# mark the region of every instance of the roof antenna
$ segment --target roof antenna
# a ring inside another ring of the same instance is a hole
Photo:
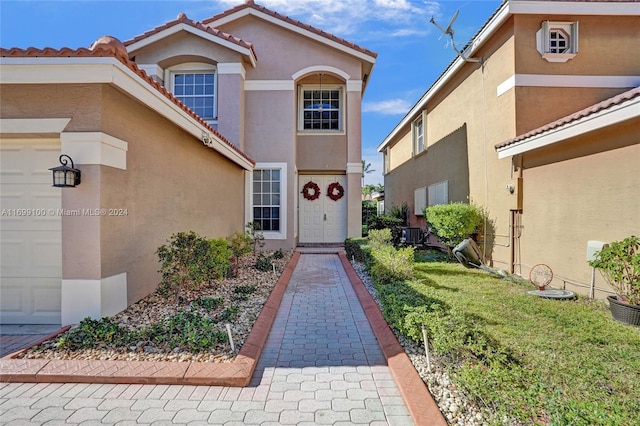
[[[467,62],[483,63],[483,58],[471,58],[465,57],[461,51],[457,48],[454,39],[454,32],[453,25],[459,14],[459,10],[454,13],[454,14],[446,29],[445,29],[436,22],[433,16],[431,18],[429,22],[435,25],[444,35],[448,35],[450,38],[450,42],[454,50],[458,55],[462,59]]]

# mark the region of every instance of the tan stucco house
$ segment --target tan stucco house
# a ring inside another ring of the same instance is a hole
[[[0,61],[0,135],[2,167],[2,218],[1,323],[70,324],[85,318],[115,314],[153,291],[159,282],[156,249],[175,232],[192,230],[209,237],[224,237],[243,230],[247,222],[256,221],[262,226],[267,249],[292,249],[300,244],[340,243],[361,233],[361,100],[377,56],[374,52],[248,1],[198,23],[182,15],[123,43],[112,37],[103,37],[87,49],[14,48],[2,49]],[[74,188],[53,188],[51,167],[60,166],[59,156],[68,155],[81,172],[81,183]],[[319,193],[304,188],[310,181],[317,185]]]
[[[422,212],[425,206],[453,202],[471,202],[485,209],[491,222],[479,238],[490,266],[527,277],[534,264],[548,264],[554,272],[553,286],[588,294],[593,284],[602,290],[594,294],[602,299],[610,290],[597,274],[594,284],[586,258],[588,241],[610,242],[640,232],[640,56],[634,54],[640,40],[640,3],[625,1],[504,1],[457,57],[379,145],[384,161],[385,206],[409,204],[411,226],[426,227]]]

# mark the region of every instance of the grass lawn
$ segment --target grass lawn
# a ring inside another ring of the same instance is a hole
[[[386,319],[395,329],[416,340],[421,340],[420,324],[426,324],[435,351],[450,363],[452,376],[458,385],[497,416],[493,419],[498,425],[516,420],[523,424],[593,425],[640,425],[640,329],[615,322],[603,302],[594,302],[581,298],[571,301],[548,300],[525,294],[533,285],[510,282],[482,271],[466,269],[459,264],[433,260],[430,256],[416,252],[415,277],[408,281],[377,285]]]

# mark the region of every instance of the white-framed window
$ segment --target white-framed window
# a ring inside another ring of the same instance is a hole
[[[259,223],[265,238],[266,239],[286,239],[286,182],[287,176],[285,163],[258,163],[252,173],[252,216],[251,221]]]
[[[423,113],[420,117],[413,121],[412,125],[412,129],[413,149],[414,155],[418,155],[425,150],[425,128],[424,124],[425,122]]]
[[[342,132],[344,129],[344,116],[343,112],[344,104],[343,100],[344,94],[343,87],[338,85],[305,85],[300,87],[299,96],[299,107],[298,130],[307,133],[313,133]]]
[[[167,86],[168,90],[188,107],[204,120],[212,124],[217,120],[217,70],[215,66],[209,64],[197,63],[183,64],[167,69],[165,76],[165,82],[168,82]]]
[[[544,59],[550,62],[565,62],[575,57],[578,52],[578,22],[560,22],[544,21],[540,30],[536,33],[537,49]]]
[[[428,186],[428,205],[431,206],[441,204],[448,204],[449,200],[448,195],[448,181],[443,181]]]
[[[422,187],[414,190],[414,216],[423,216],[425,207],[427,206],[427,187]]]

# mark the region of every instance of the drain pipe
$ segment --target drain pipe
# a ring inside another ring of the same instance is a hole
[[[231,326],[228,322],[226,325],[226,328],[228,335],[231,348],[231,352],[235,352],[235,348],[233,339],[231,331]]]
[[[424,324],[422,324],[422,331],[425,349],[426,358],[427,362],[427,368],[428,372],[432,371],[431,367],[429,350],[428,347],[428,341],[427,336],[426,329]]]
[[[595,259],[597,253],[607,246],[606,242],[591,240],[590,239],[587,243],[586,259],[588,263],[589,262]],[[595,268],[592,266],[590,287],[589,295],[590,299],[594,299],[595,279]]]

